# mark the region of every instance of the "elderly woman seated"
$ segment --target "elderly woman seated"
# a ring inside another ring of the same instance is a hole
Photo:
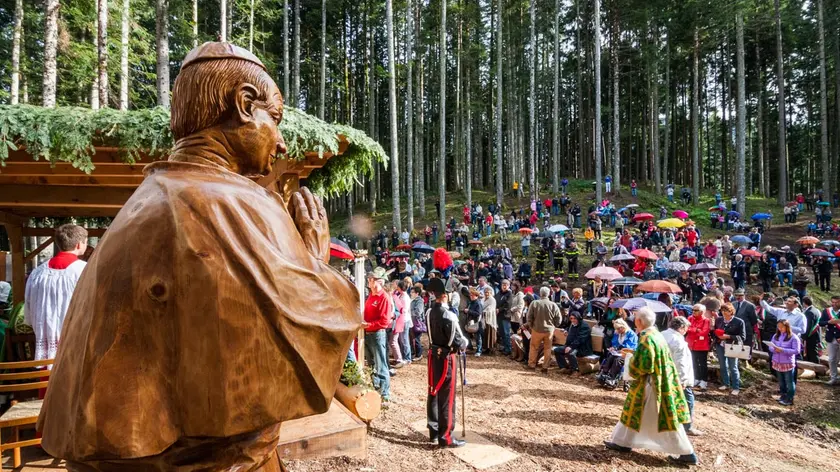
[[[618,384],[618,380],[621,374],[624,363],[624,358],[627,352],[635,351],[638,343],[638,337],[634,331],[632,331],[624,320],[619,318],[614,320],[612,324],[615,331],[613,335],[611,345],[602,363],[600,371],[596,378],[600,384],[614,389]]]

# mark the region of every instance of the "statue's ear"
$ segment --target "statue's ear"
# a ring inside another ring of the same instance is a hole
[[[251,84],[247,83],[243,83],[236,88],[233,98],[237,117],[243,123],[252,121],[253,117],[253,105],[258,96],[257,88]]]

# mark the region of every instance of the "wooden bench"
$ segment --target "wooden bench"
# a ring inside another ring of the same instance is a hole
[[[40,438],[20,441],[19,430],[21,426],[34,425],[37,421],[44,400],[36,399],[27,401],[21,401],[13,400],[9,409],[0,416],[0,438],[4,428],[12,428],[12,442],[4,444],[0,441],[0,456],[6,450],[13,450],[13,467],[18,468],[21,464],[20,448],[42,444]],[[49,381],[43,379],[48,378],[51,370],[39,369],[53,364],[53,359],[46,360],[0,363],[0,381],[0,393],[31,392],[46,388]]]

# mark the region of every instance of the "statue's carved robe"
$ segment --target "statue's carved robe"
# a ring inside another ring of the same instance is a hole
[[[308,251],[280,196],[220,166],[183,162],[159,162],[146,167],[146,179],[118,214],[82,275],[69,308],[58,353],[38,427],[43,433],[43,448],[53,456],[87,463],[178,455],[183,463],[186,453],[226,449],[258,464],[273,452],[281,422],[327,411],[347,352],[360,324],[357,293],[350,281]],[[213,470],[228,470],[216,459]]]

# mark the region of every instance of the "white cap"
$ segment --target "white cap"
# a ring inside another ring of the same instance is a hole
[[[8,282],[0,281],[0,303],[4,303],[8,302],[8,298],[11,292],[11,286]]]

